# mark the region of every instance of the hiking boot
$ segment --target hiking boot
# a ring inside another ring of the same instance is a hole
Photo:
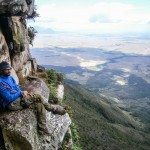
[[[64,115],[66,112],[66,111],[62,106],[58,105],[52,105],[51,103],[52,111],[54,114]]]
[[[65,108],[59,105],[49,104],[50,103],[45,103],[44,106],[47,111],[51,111],[55,114],[64,115],[66,112]]]

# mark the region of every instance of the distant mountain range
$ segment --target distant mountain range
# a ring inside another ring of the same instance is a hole
[[[34,26],[34,27],[38,32],[38,34],[55,34],[60,32],[54,30],[50,28],[43,28],[38,26]]]
[[[76,34],[80,35],[81,34],[81,35],[90,36],[97,37],[95,36],[100,37],[98,36],[103,37],[131,37],[136,38],[134,37],[141,39],[150,38],[150,33],[148,32],[131,32],[127,33],[129,32],[125,33],[97,33],[99,34],[93,33],[89,33],[91,34],[87,33],[82,34],[81,33],[69,32],[61,31],[57,31],[51,28],[46,28],[38,26],[34,26],[34,27],[39,33],[40,34],[48,34],[61,33],[65,33],[69,34],[70,33],[78,35]]]

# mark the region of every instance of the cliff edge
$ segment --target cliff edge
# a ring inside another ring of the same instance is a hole
[[[0,0],[0,62],[5,61],[9,62],[13,68],[12,75],[17,81],[19,83],[23,81],[25,77],[35,74],[37,71],[37,66],[36,59],[31,57],[29,50],[29,43],[31,43],[31,37],[29,33],[29,29],[27,28],[26,21],[27,18],[31,18],[35,16],[35,11],[34,0]],[[70,126],[71,122],[70,118],[68,114],[62,115],[64,116],[56,115],[52,114],[51,112],[47,112],[47,124],[52,134],[50,135],[39,134],[37,130],[37,119],[36,114],[33,110],[29,109],[23,109],[25,110],[12,112],[10,111],[0,111],[0,149],[13,150],[57,150],[61,145],[63,141],[65,135]],[[40,94],[45,101],[49,101],[48,100],[50,94],[50,91],[48,87],[45,82],[41,79],[37,78],[34,78],[28,82],[23,87],[30,92]],[[61,92],[61,99],[63,94]]]

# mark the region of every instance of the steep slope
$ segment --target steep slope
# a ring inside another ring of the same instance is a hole
[[[73,86],[68,84],[65,84],[65,99],[66,103],[70,105],[74,111],[74,119],[77,125],[78,125],[80,137],[81,137],[80,141],[82,146],[84,150],[92,150],[90,149],[98,150],[105,149],[120,150],[124,150],[143,149],[148,150],[150,145],[148,141],[150,141],[149,135],[145,135],[147,134],[142,131],[142,124],[134,120],[129,114],[130,113],[125,112],[111,103],[105,99],[98,96],[94,95],[88,91],[82,88]]]

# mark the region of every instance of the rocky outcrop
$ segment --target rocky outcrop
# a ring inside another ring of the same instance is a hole
[[[49,94],[50,96],[50,91],[48,87],[47,86],[44,81],[38,78],[33,76],[29,76],[28,78],[28,82],[26,84],[22,85],[21,89],[24,90],[26,90],[32,94],[37,94],[41,95],[43,102],[48,102]]]
[[[0,150],[56,150],[60,147],[66,133],[69,128],[71,121],[68,114],[62,116],[58,115],[54,115],[52,112],[47,112],[47,125],[50,131],[51,131],[51,135],[39,134],[37,128],[37,122],[36,111],[29,109],[25,109],[21,111],[7,112],[2,113],[1,108],[0,110]],[[26,77],[34,74],[37,70],[37,66],[36,59],[32,58],[29,51],[29,41],[28,31],[25,18],[33,16],[33,13],[35,13],[34,0],[0,0],[0,62],[4,60],[10,63],[13,67],[12,74],[18,83]],[[44,81],[35,77],[31,76],[28,78],[28,82],[24,82],[24,85],[21,86],[22,89],[27,90],[31,93],[36,93],[41,95],[43,102],[47,102],[50,94],[49,88],[47,86]],[[63,97],[63,85],[58,86],[58,97],[62,99]]]
[[[47,112],[47,126],[50,130],[51,135],[41,134],[38,133],[37,127],[37,123],[36,114],[34,110],[29,109],[25,109],[21,111],[7,112],[0,116],[0,121],[1,119],[0,125],[3,136],[4,141],[6,150],[56,150],[60,147],[66,133],[69,128],[71,121],[68,115],[69,114],[61,115],[55,115],[51,112]],[[41,95],[44,100],[44,101],[48,101],[49,93],[48,87],[46,85],[42,80],[38,79],[39,78],[30,77],[29,83],[27,83],[23,88],[27,87],[26,88],[32,93],[36,93]]]
[[[64,85],[63,84],[59,84],[57,88],[57,97],[62,100],[64,96]]]
[[[4,14],[19,15],[28,15],[28,16],[32,15],[32,14],[34,10],[34,0],[0,0],[0,14]]]
[[[37,122],[35,114],[32,110],[26,109],[25,110],[12,112],[5,113],[4,115],[0,117],[1,121],[0,125],[1,125],[4,140],[5,144],[5,148],[8,150],[56,150],[60,147],[63,140],[65,134],[68,129],[68,127],[70,123],[70,119],[68,115],[68,114],[62,116],[58,115],[54,115],[50,112],[47,112],[47,125],[51,131],[51,135],[41,134],[38,133],[37,126]]]
[[[9,51],[7,44],[5,40],[5,38],[0,29],[0,62],[4,60],[10,62],[10,58]]]
[[[5,33],[4,34],[2,30],[0,25],[0,61],[4,60],[7,61],[11,64],[18,75],[24,77],[30,75],[32,72],[37,70],[36,60],[31,57],[29,50],[29,44],[27,40],[27,38],[20,39],[20,35],[22,30],[21,31],[16,29],[15,33],[13,35],[13,39],[15,40],[11,41],[13,42],[13,49],[11,51],[8,49],[7,42],[4,37]],[[15,25],[17,26],[13,28],[20,28],[19,24],[20,25],[22,23],[18,23],[19,25]],[[25,32],[21,33],[24,34],[24,33]],[[11,42],[9,43],[10,45],[11,43]],[[26,36],[28,35],[23,35]]]
[[[12,65],[18,76],[23,77],[30,75],[32,72],[37,70],[36,60],[31,57],[29,50],[29,46],[30,38],[28,35],[28,31],[26,23],[26,17],[30,17],[35,12],[34,7],[34,0],[0,0],[0,63],[3,59],[4,60],[8,61]]]

